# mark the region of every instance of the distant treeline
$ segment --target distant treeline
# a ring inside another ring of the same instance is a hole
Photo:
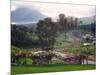
[[[93,33],[94,35],[96,32],[96,23],[90,23],[92,24],[83,25],[79,25],[78,28],[81,29],[89,31]]]

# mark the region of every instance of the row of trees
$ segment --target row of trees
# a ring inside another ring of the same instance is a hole
[[[70,17],[70,18],[65,16],[64,14],[60,14],[59,16],[59,20],[58,18],[57,22],[54,22],[50,17],[46,18],[43,20],[39,20],[39,22],[37,24],[37,31],[36,31],[38,38],[39,36],[39,41],[42,48],[42,50],[49,50],[53,49],[54,46],[56,41],[57,33],[62,32],[64,32],[66,36],[66,32],[69,30],[76,28],[78,25],[78,18],[76,18]]]
[[[73,29],[77,27],[79,22],[78,19],[79,18],[71,17],[67,17],[63,14],[61,14],[60,13],[59,18],[57,22],[59,25],[59,29],[65,32],[69,30]]]
[[[55,44],[56,40],[55,38],[57,37],[57,33],[60,32],[65,32],[66,35],[66,33],[69,29],[73,29],[73,28],[77,27],[78,23],[78,19],[76,18],[70,17],[70,18],[65,16],[64,14],[60,14],[58,19],[57,22],[54,22],[50,17],[46,18],[43,20],[39,20],[37,24],[36,32],[35,36],[38,36],[39,40],[34,40],[29,37],[35,37],[31,34],[34,33],[35,33],[33,29],[34,28],[29,28],[25,26],[21,25],[11,25],[11,44],[18,47],[26,47],[33,46],[33,47],[37,45],[39,45],[44,48],[41,49],[47,49],[49,46],[49,48],[53,48],[54,44]]]

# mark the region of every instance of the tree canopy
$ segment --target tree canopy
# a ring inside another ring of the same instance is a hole
[[[39,22],[37,24],[37,34],[39,38],[40,44],[41,45],[43,50],[48,50],[52,49],[55,43],[57,34],[57,24],[56,23],[52,21],[52,19],[48,17],[48,18],[43,19],[45,20],[39,20]]]

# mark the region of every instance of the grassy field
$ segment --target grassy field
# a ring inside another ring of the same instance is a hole
[[[23,65],[17,66],[12,66],[11,69],[11,75],[21,74],[30,73],[28,74],[33,73],[40,73],[49,72],[53,72],[66,71],[75,71],[79,70],[77,71],[82,70],[92,70],[96,69],[96,66],[94,65],[73,65],[59,64],[51,64],[47,65],[25,65],[21,66]]]

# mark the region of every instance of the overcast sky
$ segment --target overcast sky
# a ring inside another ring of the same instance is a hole
[[[61,13],[63,13],[67,16],[83,17],[88,17],[96,15],[95,14],[95,6],[91,5],[79,5],[65,4],[59,4],[49,3],[31,2],[17,1],[12,1],[11,6],[11,11],[13,11],[17,9],[17,8],[24,7],[29,7],[37,10],[41,12],[42,14],[46,16],[55,18],[56,17]]]
[[[96,0],[15,0],[18,1],[36,1],[49,2],[59,2],[66,3],[70,3],[83,4],[96,5]],[[13,0],[11,1],[16,1],[14,0]]]

